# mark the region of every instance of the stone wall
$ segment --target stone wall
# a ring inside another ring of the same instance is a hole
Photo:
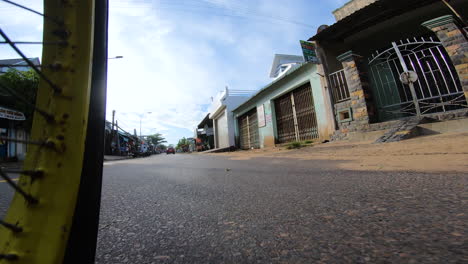
[[[374,112],[368,82],[360,64],[362,57],[353,53],[351,50],[337,57],[337,59],[342,63],[347,84],[350,96],[350,100],[336,104],[335,105],[335,111],[338,122],[339,130],[343,133],[351,132],[367,127],[371,123]],[[350,120],[344,121],[340,121],[340,110],[344,110],[346,109],[350,109]]]
[[[450,15],[444,16],[427,21],[421,24],[436,33],[442,44],[446,50],[458,74],[467,102],[468,102],[468,35],[460,24]]]
[[[337,21],[338,21],[346,17],[360,9],[361,9],[366,6],[379,0],[351,0],[341,7],[333,11],[333,16],[334,15]]]
[[[404,119],[395,120],[384,122],[376,123],[361,125],[355,125],[349,124],[349,129],[345,130],[346,131],[340,130],[336,130],[331,139],[333,141],[340,140],[344,140],[348,139],[349,133],[352,132],[359,132],[363,133],[383,130],[387,130],[393,127],[406,118],[402,118]],[[468,118],[468,109],[459,109],[461,110],[424,115],[425,118],[434,120],[432,122],[439,122],[451,120],[466,119]]]

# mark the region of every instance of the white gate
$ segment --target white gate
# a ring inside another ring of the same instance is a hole
[[[468,107],[459,78],[453,65],[444,48],[439,41],[429,38],[416,38],[392,43],[392,47],[377,53],[369,58],[369,74],[371,87],[377,107],[379,121],[384,121],[412,115],[420,116],[426,114],[449,111]]]

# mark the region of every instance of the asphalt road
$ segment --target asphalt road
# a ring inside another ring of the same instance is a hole
[[[224,157],[195,154],[191,155],[176,154],[105,163],[105,168],[97,263],[338,263],[468,263],[467,208],[468,199],[467,184],[468,176],[459,174],[432,174],[392,172],[366,172],[346,171],[335,168],[333,163],[321,161],[303,161],[292,159],[272,159],[230,160]]]
[[[1,178],[0,179],[0,220],[1,218],[2,220],[5,215],[13,196],[14,192],[12,188]],[[18,174],[8,174],[12,179],[16,180],[19,176]]]

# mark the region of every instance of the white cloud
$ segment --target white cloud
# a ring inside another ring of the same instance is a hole
[[[245,19],[238,20],[222,16],[208,16],[198,17],[192,13],[186,20],[179,20],[177,14],[164,16],[156,9],[118,9],[115,13],[111,12],[110,55],[123,55],[125,59],[111,61],[109,67],[108,114],[113,109],[123,112],[133,113],[124,117],[117,115],[130,127],[139,127],[139,118],[136,113],[152,112],[144,121],[143,134],[149,133],[151,128],[163,129],[178,128],[190,131],[206,115],[201,105],[209,103],[209,98],[228,85],[234,89],[257,89],[267,84],[269,68],[274,53],[291,53],[291,46],[294,54],[300,53],[297,35],[299,31],[290,25],[262,18],[257,21],[257,15],[253,22]],[[296,11],[287,4],[281,4],[279,13],[272,13],[275,9],[265,1],[256,6],[249,2],[240,3],[224,0],[206,0],[205,2],[231,10],[243,10],[248,9],[256,14],[269,13],[273,16],[291,16]],[[288,48],[278,49],[284,43],[277,43],[282,38],[291,43]]]
[[[210,104],[210,98],[227,85],[234,89],[257,89],[269,83],[268,73],[274,53],[300,54],[299,40],[312,36],[316,28],[307,28],[280,19],[306,22],[313,25],[325,24],[313,18],[318,14],[324,14],[319,6],[332,6],[329,1],[321,0],[311,4],[306,0],[282,1],[261,0],[251,1],[223,0],[183,1],[163,0],[153,1],[110,0],[109,57],[121,55],[123,59],[109,60],[107,115],[109,121],[113,109],[117,110],[117,119],[122,127],[132,133],[135,127],[139,132],[140,114],[149,111],[153,114],[143,116],[142,134],[146,134],[163,131],[174,142],[177,136],[185,135],[190,136],[193,127],[200,122],[205,115],[206,104]],[[41,17],[30,14],[23,16],[23,11],[0,2],[0,25],[8,25],[7,30],[15,39],[28,40],[41,40]],[[42,11],[42,1],[30,0],[17,1]],[[5,58],[17,57],[9,48],[0,46],[0,57]],[[42,48],[25,46],[24,49],[28,56],[38,56]],[[332,17],[328,9],[326,17]]]

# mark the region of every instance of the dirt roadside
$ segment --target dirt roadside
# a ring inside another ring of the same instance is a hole
[[[217,155],[226,156],[234,160],[245,160],[253,158],[264,157],[291,158],[305,160],[334,160],[338,162],[338,166],[343,169],[356,170],[410,171],[439,172],[468,172],[468,133],[451,133],[436,135],[419,137],[403,141],[390,143],[376,144],[372,142],[334,142],[322,144],[315,144],[311,146],[296,150],[289,150],[279,147],[246,151],[239,151],[227,153],[209,154],[207,155]]]

